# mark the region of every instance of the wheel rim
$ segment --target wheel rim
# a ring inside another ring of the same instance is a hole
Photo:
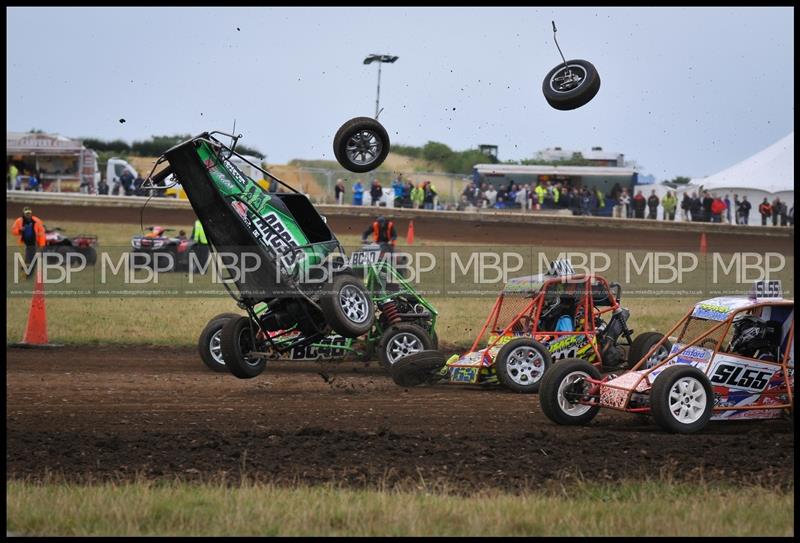
[[[697,379],[690,377],[684,377],[675,382],[670,390],[669,397],[669,408],[670,412],[677,421],[683,424],[690,424],[695,422],[701,418],[705,410],[707,403],[707,397],[705,389]]]
[[[549,85],[552,91],[558,93],[565,93],[570,92],[580,87],[586,81],[586,69],[580,65],[574,64],[569,64],[566,68],[560,69],[553,74],[549,81]]]
[[[362,291],[351,285],[348,285],[340,290],[339,297],[340,306],[349,320],[355,323],[361,324],[367,320],[368,316],[368,301]]]
[[[257,357],[247,356],[247,353],[251,351],[252,345],[250,335],[250,330],[249,325],[241,330],[239,334],[238,342],[242,359],[245,364],[254,367],[258,365],[261,360]]]
[[[544,372],[545,367],[544,360],[542,356],[537,349],[527,346],[522,346],[514,349],[509,353],[506,364],[506,372],[513,382],[522,385],[532,385],[540,380]]]
[[[571,416],[579,416],[588,412],[593,406],[576,403],[567,398],[566,393],[569,389],[574,389],[578,380],[591,377],[587,373],[580,371],[576,371],[567,375],[559,384],[557,396],[559,407],[564,414]],[[586,392],[586,383],[584,383],[583,392]]]
[[[423,347],[421,339],[415,335],[410,333],[401,333],[394,336],[387,347],[386,354],[388,361],[393,364],[400,359],[411,354],[422,351]]]
[[[209,350],[211,354],[212,359],[217,363],[221,365],[225,365],[221,350],[221,329],[212,335],[209,345]]]
[[[349,160],[355,164],[362,165],[367,165],[376,161],[382,150],[382,144],[381,140],[376,133],[370,130],[365,129],[355,132],[347,141],[345,151]]]
[[[649,369],[656,365],[663,360],[669,355],[669,352],[663,343],[645,362],[645,369]]]

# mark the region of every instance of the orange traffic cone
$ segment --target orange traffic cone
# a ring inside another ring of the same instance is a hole
[[[412,245],[414,241],[414,228],[413,221],[412,219],[409,223],[407,235],[407,243],[408,245]]]
[[[37,269],[34,289],[26,328],[22,342],[14,344],[11,346],[22,347],[58,347],[58,345],[48,343],[44,287],[41,269]]]
[[[700,254],[705,255],[707,251],[707,242],[706,235],[705,233],[701,233],[700,242],[700,249],[699,247]]]

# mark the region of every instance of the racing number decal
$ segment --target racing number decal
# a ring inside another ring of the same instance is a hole
[[[756,392],[762,392],[777,369],[749,368],[745,365],[741,365],[724,362],[718,364],[710,378],[712,384],[719,385],[725,385]]]

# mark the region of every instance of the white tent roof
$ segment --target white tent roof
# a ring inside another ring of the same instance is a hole
[[[794,132],[756,154],[720,172],[704,178],[693,178],[690,183],[703,186],[704,190],[736,189],[752,189],[775,193],[794,190]]]

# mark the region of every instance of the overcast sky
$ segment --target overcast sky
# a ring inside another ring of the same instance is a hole
[[[234,119],[243,144],[260,149],[271,163],[284,163],[294,158],[333,159],[331,145],[336,129],[352,116],[374,116],[378,66],[361,64],[368,53],[395,54],[400,60],[381,69],[381,120],[394,143],[422,145],[429,140],[445,142],[458,151],[484,143],[499,145],[500,160],[525,158],[546,147],[587,150],[594,145],[622,153],[658,179],[709,175],[752,155],[794,130],[794,8],[250,8],[47,8],[7,8],[7,131],[25,131],[35,128],[72,137],[134,140],[156,135],[231,129]],[[555,111],[545,101],[541,89],[544,75],[561,60],[553,41],[551,20],[556,20],[558,41],[567,59],[582,58],[596,65],[602,80],[600,91],[588,105],[573,111]]]

